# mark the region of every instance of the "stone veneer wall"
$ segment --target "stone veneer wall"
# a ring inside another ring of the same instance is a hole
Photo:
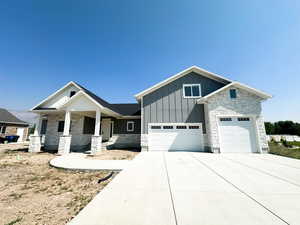
[[[237,89],[237,99],[231,99],[229,93],[229,89],[226,89],[208,99],[207,106],[207,113],[209,117],[208,124],[209,143],[212,152],[219,152],[220,148],[219,137],[217,115],[239,116],[245,116],[254,115],[255,123],[257,129],[258,143],[260,152],[264,152],[268,150],[268,146],[264,124],[264,121],[261,114],[261,103],[262,99],[257,96],[250,93],[241,89]]]
[[[111,138],[109,142],[110,145],[113,145],[114,148],[140,148],[141,146],[141,135],[139,134],[114,134]]]
[[[79,115],[73,114],[71,114],[71,130],[70,134],[72,135],[71,144],[71,149],[74,150],[80,150],[86,148],[91,142],[91,134],[83,134],[83,129],[84,117]],[[59,114],[55,115],[48,115],[48,120],[46,133],[45,138],[45,148],[50,150],[54,150],[58,149],[59,139],[60,136],[62,136],[63,132],[58,132],[58,122],[64,120],[65,115],[63,114]]]

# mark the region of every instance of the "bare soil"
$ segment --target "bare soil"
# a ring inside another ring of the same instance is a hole
[[[118,150],[112,149],[114,150],[103,150],[95,155],[93,156],[86,156],[90,159],[105,160],[132,160],[139,152],[139,150]]]
[[[28,153],[27,150],[11,150],[7,151],[0,151],[0,224],[9,225],[32,225],[63,225],[69,221],[99,192],[112,180],[114,176],[98,184],[98,180],[107,177],[110,173],[109,171],[95,172],[68,171],[54,168],[49,166],[49,161],[56,156],[47,152],[37,153]]]

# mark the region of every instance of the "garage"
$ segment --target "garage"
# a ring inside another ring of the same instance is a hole
[[[253,118],[249,117],[219,117],[219,122],[218,120],[219,125],[220,149],[221,153],[250,153],[257,152],[257,140],[255,132],[254,123]]]
[[[159,124],[149,124],[148,133],[148,143],[149,151],[203,151],[203,140],[202,123],[171,123],[173,124],[165,123],[161,123]]]

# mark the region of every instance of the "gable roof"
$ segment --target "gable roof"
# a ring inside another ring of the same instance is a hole
[[[25,125],[29,125],[29,124],[19,119],[11,113],[5,109],[4,108],[0,108],[0,123],[5,123],[16,124]]]
[[[79,95],[82,94],[86,95],[89,98],[100,107],[104,107],[122,116],[136,116],[140,115],[140,106],[138,103],[120,104],[111,104],[106,101],[87,89],[81,85],[73,81],[71,81],[64,86],[53,94],[48,97],[32,109],[33,110],[55,110],[58,108],[44,108],[39,106],[48,100],[52,97],[53,97],[58,93],[69,86],[72,85],[76,86],[79,90],[73,97],[69,99],[66,103],[59,107],[60,108],[67,104]]]
[[[194,72],[198,74],[209,78],[223,83],[226,84],[231,83],[232,81],[226,78],[216,74],[208,71],[196,66],[192,66],[170,77],[143,91],[135,95],[136,100],[140,100],[143,96],[152,92],[160,88],[161,87],[166,85],[177,79],[186,75],[190,73],[190,72]]]
[[[265,100],[266,99],[271,98],[272,96],[264,92],[254,88],[248,86],[239,82],[232,82],[217,90],[197,100],[197,103],[202,103],[204,102],[211,97],[218,93],[222,92],[222,91],[231,87],[236,87],[247,91],[260,97]]]

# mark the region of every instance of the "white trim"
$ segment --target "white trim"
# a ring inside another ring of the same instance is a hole
[[[238,82],[233,82],[229,84],[207,95],[198,100],[197,101],[198,104],[203,103],[209,98],[214,95],[223,91],[233,86],[239,88],[243,89],[260,97],[264,99],[267,99],[272,97],[272,96],[266,93],[256,89],[250,87],[246,85],[242,84]],[[238,94],[237,97],[236,99],[238,99]]]
[[[135,127],[134,128],[135,122],[133,121],[127,121],[127,132],[133,132]],[[132,129],[129,129],[128,125],[131,124],[132,124]]]
[[[226,78],[208,71],[203,69],[196,66],[192,66],[188,68],[166,79],[147,89],[135,95],[135,97],[137,100],[141,99],[141,97],[154,91],[163,86],[179,78],[184,76],[189,73],[192,72],[198,73],[200,75],[205,76],[209,78],[220,82],[225,84],[228,82],[232,82],[232,81]]]
[[[57,91],[50,95],[45,99],[43,100],[35,106],[29,110],[32,111],[36,108],[50,99],[60,92],[63,91],[63,90],[71,85],[73,85],[79,89],[80,90],[82,90],[82,88],[78,86],[75,82],[71,81],[69,82],[61,88],[57,90]]]
[[[202,97],[201,88],[201,84],[183,84],[183,97],[186,98],[200,98]],[[198,86],[199,88],[199,96],[193,96],[193,91],[192,88],[194,86]],[[185,91],[185,87],[191,87],[191,94],[192,96],[186,96]]]
[[[108,108],[103,106],[99,103],[96,101],[86,93],[83,91],[81,90],[78,92],[71,98],[65,103],[58,108],[57,109],[57,110],[61,110],[77,98],[79,97],[77,96],[83,95],[93,102],[95,105],[99,107],[102,111],[102,113],[104,109],[105,110],[110,113],[111,113],[116,116],[123,116],[120,114],[115,112]]]

